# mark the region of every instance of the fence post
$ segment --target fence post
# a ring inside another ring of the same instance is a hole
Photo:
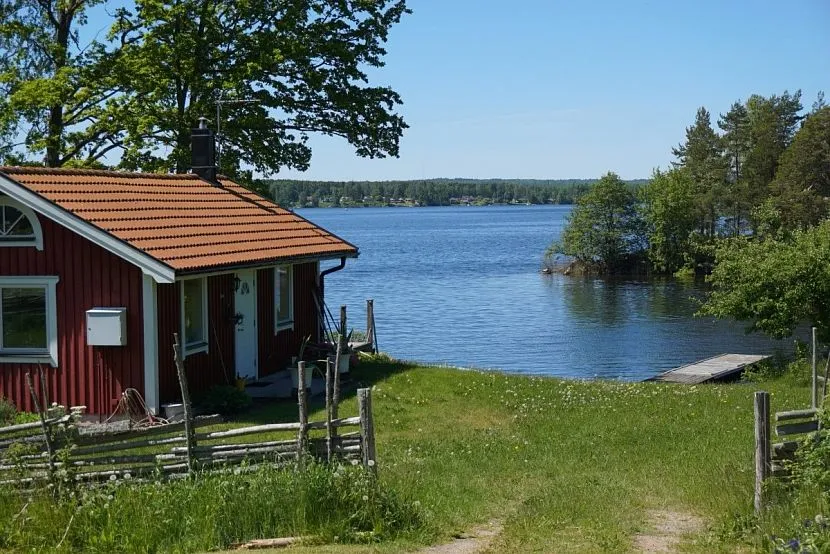
[[[306,365],[303,360],[298,363],[298,376],[299,380],[298,393],[299,421],[299,428],[297,440],[297,462],[299,467],[302,467],[306,451],[308,428],[307,391],[305,384]]]
[[[326,415],[326,458],[329,463],[331,461],[333,448],[332,439],[332,406],[331,402],[332,392],[331,388],[332,384],[332,361],[330,356],[327,356],[326,361],[325,393]]]
[[[27,371],[25,375],[25,379],[30,392],[34,407],[38,414],[47,450],[48,460],[49,477],[51,481],[54,474],[54,469],[55,454],[49,425],[46,420],[46,415],[42,409],[33,385],[30,373]],[[42,378],[40,384],[42,390],[44,385]]]
[[[770,472],[770,416],[769,393],[764,391],[757,391],[754,395],[755,448],[755,482],[754,505],[756,513],[760,513],[764,507],[763,489],[764,483]]]
[[[188,473],[191,474],[194,469],[194,450],[196,446],[195,432],[193,426],[193,418],[192,409],[187,381],[179,341],[178,333],[174,333],[174,342],[173,346],[174,354],[174,361],[176,368],[181,391],[185,422],[185,432]]]
[[[367,388],[362,388],[357,390],[358,404],[361,434],[361,453],[363,466],[375,473],[377,472],[377,463],[376,458],[374,428],[372,408],[371,389]]]
[[[812,362],[811,366],[812,370],[811,375],[812,375],[811,384],[811,406],[814,410],[817,406],[817,350],[816,339],[817,331],[816,327],[812,327]]]
[[[340,395],[340,369],[341,357],[345,352],[347,346],[346,341],[346,330],[347,322],[346,305],[340,306],[340,332],[336,347],[332,407],[332,419],[338,419]]]
[[[367,299],[366,316],[367,320],[366,327],[366,340],[369,342],[372,354],[377,352],[375,341],[375,325],[373,305],[373,299]]]

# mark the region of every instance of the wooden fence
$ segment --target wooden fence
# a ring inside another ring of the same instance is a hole
[[[328,401],[326,421],[308,422],[307,392],[302,386],[298,392],[299,422],[275,423],[237,428],[216,428],[223,421],[220,416],[193,417],[186,382],[182,374],[182,387],[185,421],[134,429],[96,431],[94,427],[80,424],[83,409],[57,407],[40,413],[40,421],[0,428],[0,484],[18,484],[29,486],[38,481],[91,483],[119,479],[149,479],[179,477],[198,471],[226,468],[243,464],[248,468],[263,464],[277,465],[302,464],[308,456],[327,461],[339,459],[361,463],[372,471],[376,471],[374,437],[370,389],[357,390],[359,416],[342,418],[331,416],[331,405]],[[302,374],[305,370],[304,364],[299,367]]]
[[[822,427],[818,417],[819,411],[827,397],[827,386],[830,381],[830,353],[822,375],[817,369],[817,329],[812,327],[811,391],[810,408],[790,411],[776,412],[774,417],[776,437],[783,438],[780,442],[772,443],[770,435],[771,420],[770,399],[769,393],[762,391],[755,392],[754,402],[755,430],[755,493],[754,502],[756,513],[764,509],[764,483],[768,478],[785,477],[789,476],[788,462],[792,461],[798,448],[804,441],[806,437],[811,436]]]
[[[821,428],[817,408],[779,412],[774,415],[775,436],[784,440],[773,443],[770,435],[771,419],[769,393],[763,391],[755,392],[755,467],[756,471],[755,488],[755,508],[758,513],[764,508],[764,483],[769,478],[787,477],[789,473],[787,464],[794,459],[798,447],[803,444],[806,437],[812,435]]]

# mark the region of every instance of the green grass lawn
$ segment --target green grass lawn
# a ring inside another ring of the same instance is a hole
[[[28,500],[7,492],[0,504],[0,549],[59,551],[187,551],[213,549],[257,537],[316,535],[319,542],[339,542],[375,536],[384,540],[368,545],[314,545],[294,550],[332,553],[413,551],[425,545],[449,541],[455,535],[497,519],[503,528],[490,548],[495,552],[624,552],[632,550],[637,533],[650,531],[649,512],[661,510],[694,515],[706,524],[681,540],[680,551],[708,552],[762,549],[761,535],[777,532],[775,519],[756,525],[751,518],[754,474],[753,391],[763,388],[772,394],[772,411],[807,407],[808,388],[791,377],[764,382],[696,386],[551,379],[394,363],[378,359],[355,367],[339,415],[357,415],[355,388],[372,386],[380,483],[352,481],[323,467],[303,474],[264,471],[247,476],[213,475],[175,484],[135,485],[65,499],[56,507],[47,495]],[[252,410],[213,429],[298,420],[296,402],[286,400],[255,405]],[[324,420],[322,398],[311,400],[311,421]],[[146,517],[148,510],[157,515],[137,526],[129,523]],[[356,529],[375,529],[375,533],[350,534]],[[283,432],[271,438],[290,438],[295,434]],[[738,543],[742,535],[754,543]]]
[[[805,407],[809,394],[807,388],[784,379],[766,382],[692,386],[601,381],[574,381],[378,362],[363,363],[352,372],[357,383],[372,386],[380,479],[424,510],[428,526],[421,533],[392,544],[376,545],[367,550],[406,550],[420,544],[450,540],[451,536],[497,517],[505,526],[493,547],[493,551],[629,552],[635,533],[648,530],[648,510],[668,509],[701,517],[707,522],[704,530],[684,539],[681,549],[695,552],[736,551],[728,530],[734,526],[735,516],[752,514],[753,468],[753,391],[764,388],[772,393],[772,411]],[[247,424],[291,418],[295,407],[285,404],[258,408],[243,418]],[[340,411],[344,416],[356,413],[355,398],[348,395]],[[330,551],[363,551],[368,547],[336,547]],[[321,406],[312,404],[318,410],[311,418],[322,419]]]

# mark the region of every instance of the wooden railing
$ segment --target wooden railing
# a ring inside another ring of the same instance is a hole
[[[95,425],[85,425],[80,421],[84,411],[79,408],[66,409],[59,407],[40,413],[41,421],[0,428],[0,484],[18,484],[29,486],[39,481],[91,483],[120,479],[150,479],[175,477],[244,464],[248,468],[264,464],[276,465],[301,464],[309,457],[331,461],[338,459],[359,463],[376,472],[374,437],[370,389],[357,389],[359,416],[339,418],[327,394],[326,421],[308,422],[307,391],[303,386],[298,389],[299,422],[275,423],[235,428],[215,428],[224,421],[218,415],[194,417],[183,373],[182,390],[185,413],[185,421],[134,429],[114,430],[96,430]],[[306,367],[300,364],[301,382]]]

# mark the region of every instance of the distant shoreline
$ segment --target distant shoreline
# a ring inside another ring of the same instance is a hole
[[[424,208],[447,207],[517,207],[540,206],[573,206],[572,202],[562,203],[549,203],[462,203],[440,204],[361,204],[335,205],[315,205],[294,206],[290,209],[322,209],[337,208],[341,209],[360,208]]]

